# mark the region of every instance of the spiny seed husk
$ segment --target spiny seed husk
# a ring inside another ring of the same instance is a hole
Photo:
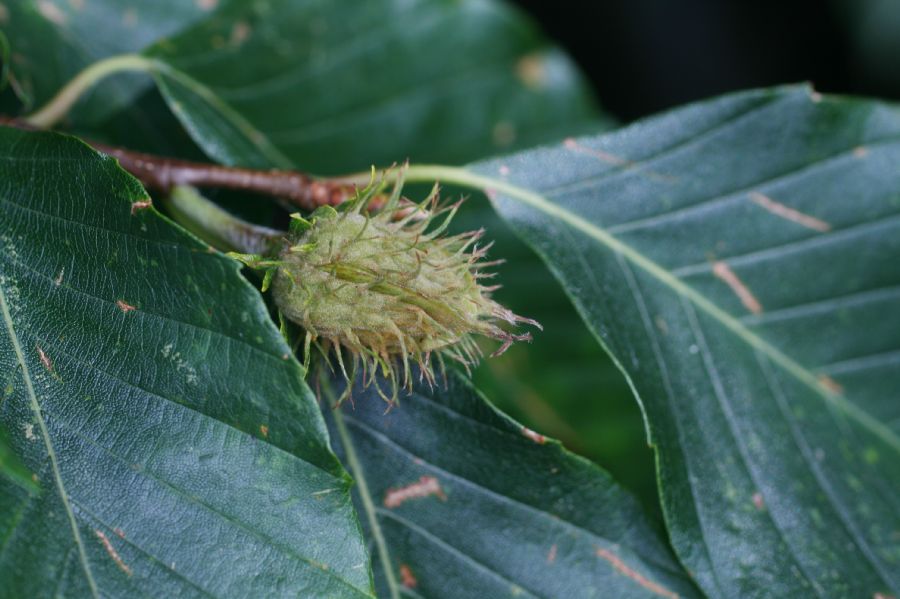
[[[395,399],[402,364],[402,385],[411,386],[409,361],[417,362],[423,377],[433,380],[430,355],[435,352],[470,366],[481,356],[473,334],[501,340],[500,354],[515,340],[530,340],[530,334],[512,334],[499,326],[500,320],[507,323],[528,322],[537,326],[536,322],[519,317],[490,298],[491,287],[482,286],[479,281],[492,276],[481,269],[494,263],[482,262],[488,247],[477,247],[483,230],[449,236],[442,234],[459,205],[438,206],[437,189],[423,204],[404,207],[399,201],[399,186],[383,210],[373,216],[364,209],[375,193],[372,189],[362,194],[341,213],[329,208],[318,210],[309,221],[299,218],[280,257],[273,283],[273,295],[279,309],[289,319],[301,325],[307,331],[307,346],[316,341],[326,350],[333,349],[346,377],[345,350],[351,355],[353,370],[361,363],[366,381],[372,383],[379,368],[391,381],[395,391],[388,401]]]

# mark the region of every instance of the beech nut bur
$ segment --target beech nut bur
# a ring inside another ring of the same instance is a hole
[[[385,400],[393,404],[399,388],[412,386],[411,363],[418,365],[420,376],[434,382],[432,355],[442,366],[445,357],[470,367],[482,356],[475,336],[489,337],[502,343],[494,355],[504,352],[514,341],[531,340],[530,333],[516,334],[502,327],[524,322],[540,327],[536,321],[520,317],[490,298],[496,287],[480,283],[494,275],[484,270],[498,263],[484,260],[490,245],[479,246],[484,230],[452,235],[444,234],[460,203],[441,204],[437,188],[419,205],[400,199],[402,182],[396,182],[391,196],[384,202],[382,185],[371,185],[337,209],[324,205],[307,218],[295,213],[281,253],[273,260],[247,264],[269,268],[264,286],[271,285],[274,300],[282,315],[305,329],[305,355],[308,362],[311,346],[316,343],[327,356],[332,352],[343,375],[350,382],[361,367],[365,386],[374,384]],[[376,379],[378,372],[393,385],[389,393],[379,387]],[[385,205],[373,214],[368,209],[375,198]]]

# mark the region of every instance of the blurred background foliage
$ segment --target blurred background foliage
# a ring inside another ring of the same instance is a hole
[[[602,2],[519,0],[515,3],[554,41],[566,50],[590,82],[599,109],[594,120],[567,131],[571,135],[610,128],[677,105],[735,90],[810,80],[819,91],[900,99],[900,0],[654,0],[606,0]],[[557,282],[531,251],[496,217],[483,198],[476,197],[467,202],[454,224],[458,230],[485,227],[488,239],[497,241],[491,256],[508,260],[497,269],[503,288],[497,292],[498,299],[518,313],[539,320],[544,327],[531,344],[517,344],[501,357],[484,361],[474,373],[475,382],[493,402],[532,429],[560,439],[569,448],[596,461],[637,494],[649,511],[659,516],[652,453],[647,445],[641,413],[623,377],[583,324]],[[201,160],[205,156],[172,115],[156,88],[148,87],[134,101],[83,133],[136,149]],[[212,193],[212,197],[243,216],[262,222],[284,224],[285,216],[265,201],[247,203],[247,198],[231,193]],[[520,147],[522,139],[498,146],[472,146],[468,161]],[[0,93],[0,113],[15,114],[22,109],[9,86]],[[336,157],[333,171],[353,169]],[[411,198],[422,197],[423,190],[410,190]],[[460,191],[447,189],[445,196],[459,195]]]

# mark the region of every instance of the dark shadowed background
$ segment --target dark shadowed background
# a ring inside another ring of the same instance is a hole
[[[810,80],[819,91],[900,98],[900,0],[516,0],[517,4],[536,18],[550,37],[563,44],[592,81],[604,107],[620,120],[627,121],[684,103],[735,90]]]

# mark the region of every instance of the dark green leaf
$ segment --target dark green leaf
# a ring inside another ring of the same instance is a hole
[[[824,98],[803,87],[741,94],[695,105],[640,123],[604,137],[574,141],[477,165],[472,170],[425,168],[410,172],[412,178],[438,177],[494,190],[497,208],[541,254],[565,286],[588,324],[618,361],[642,403],[657,456],[664,511],[675,551],[705,591],[713,597],[870,597],[900,589],[900,334],[900,111],[895,107],[862,100]]]
[[[434,0],[312,3],[293,0],[265,5],[233,1],[219,12],[219,17],[153,48],[148,53],[179,72],[163,69],[157,75],[161,88],[186,127],[210,155],[225,163],[297,165],[316,171],[358,169],[405,159],[458,162],[492,153],[501,148],[552,139],[587,123],[594,115],[588,92],[570,61],[558,51],[548,48],[533,26],[508,7],[496,2],[439,3]]]
[[[691,597],[699,594],[631,496],[593,464],[566,451],[560,444],[525,428],[488,405],[461,375],[451,373],[447,382],[432,389],[421,384],[385,416],[385,404],[374,391],[359,391],[338,410],[326,412],[338,450],[357,482],[355,500],[373,544],[373,565],[381,596],[442,597]]]
[[[35,496],[0,480],[0,576],[4,594],[17,597],[230,596],[370,596],[370,578],[365,549],[349,497],[349,480],[328,447],[325,427],[299,366],[271,322],[257,292],[240,276],[238,266],[173,226],[145,204],[147,193],[112,161],[72,138],[0,128],[0,367],[7,391],[0,406],[0,422],[10,433],[12,447],[39,480],[42,492]]]
[[[123,3],[107,1],[15,0],[3,30],[9,34],[14,56],[13,70],[33,100],[31,108],[39,107],[82,68],[117,53],[142,51],[160,61],[152,70],[173,111],[209,156],[222,162],[251,166],[294,165],[317,172],[345,172],[408,159],[462,162],[578,132],[598,130],[610,122],[598,120],[590,92],[569,58],[546,43],[533,24],[506,4],[492,0],[460,3],[437,0],[398,0],[319,2],[304,0]],[[126,106],[151,80],[144,74],[120,74],[103,83],[78,105],[72,120],[84,132],[114,109]],[[140,126],[140,115],[128,115]]]

